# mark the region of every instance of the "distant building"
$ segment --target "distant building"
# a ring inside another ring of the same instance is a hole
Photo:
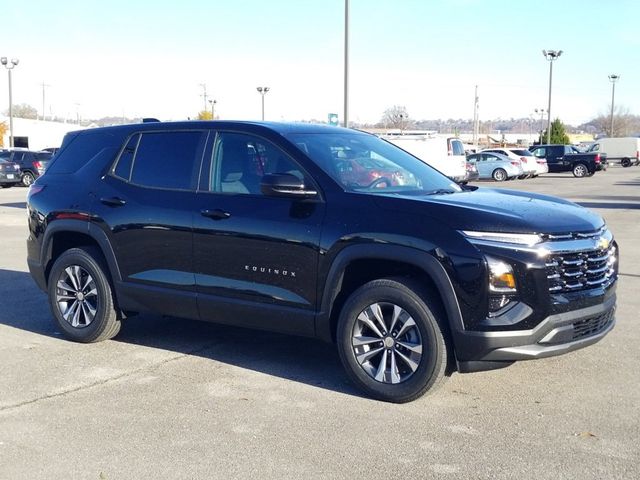
[[[59,147],[65,134],[71,131],[79,130],[87,128],[76,124],[30,119],[19,118],[13,117],[14,137],[14,146],[28,148],[32,150],[39,150],[49,147]],[[9,118],[4,116],[0,116],[0,123],[4,122],[8,128],[2,139],[2,146],[7,149],[10,145]]]

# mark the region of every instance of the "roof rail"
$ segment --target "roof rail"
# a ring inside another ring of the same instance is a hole
[[[161,122],[157,118],[149,117],[142,119],[142,123],[146,123]]]

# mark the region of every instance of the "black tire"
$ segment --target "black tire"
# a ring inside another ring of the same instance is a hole
[[[631,166],[631,162],[629,158],[623,158],[621,161],[621,165],[626,168]]]
[[[356,290],[348,299],[341,311],[336,335],[339,354],[347,374],[354,383],[373,398],[394,403],[405,403],[418,398],[441,383],[447,368],[448,350],[442,328],[438,322],[436,314],[444,321],[439,305],[427,292],[423,292],[419,284],[403,278],[372,280]],[[393,329],[391,320],[384,325],[389,331],[383,332],[381,323],[376,323],[379,332],[386,335],[381,337],[374,333],[374,337],[369,337],[372,331],[359,319],[366,315],[375,304],[380,306],[379,312],[386,320],[388,312],[393,316],[396,307],[402,310]],[[420,346],[420,354],[404,348],[408,345]],[[414,364],[403,359],[402,355],[409,358]],[[383,365],[381,379],[376,379],[381,370]],[[366,338],[367,345],[359,343]],[[407,326],[412,319],[414,325]],[[376,365],[378,374],[374,376]],[[376,339],[374,344],[370,338]]]
[[[28,187],[35,181],[35,177],[33,173],[27,171],[22,174],[21,182],[23,186]]]
[[[495,170],[494,170],[492,174],[492,177],[494,180],[499,182],[504,181],[508,178],[506,171],[503,169],[499,168]]]
[[[572,170],[574,177],[579,178],[585,177],[588,176],[589,172],[588,167],[583,163],[576,163],[573,168]]]
[[[112,338],[119,332],[121,325],[121,317],[115,306],[116,304],[106,264],[101,252],[96,247],[82,247],[67,250],[56,259],[48,277],[48,293],[50,307],[57,325],[67,338],[82,343],[89,343],[98,342]],[[83,280],[76,283],[86,283],[85,289],[81,286],[77,288],[73,278]],[[84,324],[72,325],[73,321],[82,323],[81,319],[85,319]],[[91,319],[87,320],[90,314],[92,308],[95,313]],[[80,272],[76,275],[70,275],[69,272]],[[59,285],[65,285],[72,288],[64,288]],[[63,311],[67,312],[67,320]],[[70,314],[76,311],[76,315]],[[74,303],[77,308],[73,309]]]

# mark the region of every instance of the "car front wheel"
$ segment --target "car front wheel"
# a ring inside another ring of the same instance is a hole
[[[97,342],[112,338],[119,332],[121,324],[119,312],[115,309],[115,300],[108,275],[108,269],[100,251],[92,246],[68,249],[56,259],[48,278],[48,291],[50,307],[59,328],[71,340],[86,343]]]
[[[357,289],[349,298],[342,309],[337,330],[338,349],[345,369],[352,381],[369,395],[381,400],[397,403],[409,402],[421,396],[438,384],[444,376],[447,364],[447,348],[442,329],[436,318],[437,306],[425,293],[419,294],[421,287],[405,279],[376,279]]]

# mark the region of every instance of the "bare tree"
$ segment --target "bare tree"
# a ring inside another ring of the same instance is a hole
[[[18,118],[33,119],[37,119],[38,113],[37,109],[34,107],[25,103],[20,104],[12,106],[12,112],[13,116]],[[5,115],[9,115],[8,109],[5,113]]]
[[[614,109],[613,121],[614,125],[611,133],[611,118],[610,113],[601,113],[595,118],[588,123],[594,125],[599,132],[603,132],[610,137],[623,137],[632,135],[640,132],[640,117],[630,114],[629,109],[623,106],[616,106]]]
[[[409,127],[413,126],[413,120],[410,119],[405,106],[400,106],[394,105],[393,107],[386,109],[383,115],[381,122],[386,128],[390,128],[405,129]]]

